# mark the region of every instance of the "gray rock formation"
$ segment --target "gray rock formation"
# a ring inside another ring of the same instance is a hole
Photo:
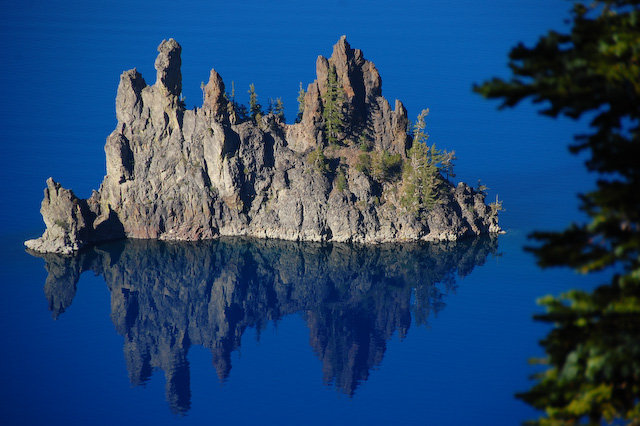
[[[117,127],[107,138],[105,148],[107,173],[99,189],[88,200],[81,200],[52,180],[48,179],[41,211],[47,228],[42,237],[25,243],[28,248],[41,252],[71,253],[88,244],[122,237],[179,240],[210,239],[225,235],[241,235],[292,240],[333,241],[372,243],[399,241],[455,239],[466,236],[499,231],[496,212],[484,204],[484,196],[462,183],[455,187],[447,181],[448,192],[426,217],[408,214],[400,204],[403,181],[379,181],[353,167],[358,153],[356,138],[366,139],[376,151],[385,151],[405,156],[412,140],[406,135],[407,113],[401,102],[396,100],[394,111],[381,95],[381,78],[373,63],[367,60],[342,37],[335,46],[329,60],[319,56],[316,64],[317,80],[310,84],[304,98],[304,113],[300,123],[288,125],[271,113],[254,121],[242,121],[234,107],[225,97],[225,86],[219,74],[213,69],[204,91],[204,107],[186,111],[179,98],[181,91],[181,47],[175,40],[163,41],[158,48],[156,83],[150,87],[134,68],[121,74],[116,100]],[[338,82],[344,90],[346,123],[343,148],[327,147],[323,131],[323,95],[327,89],[327,71],[335,66]],[[308,153],[318,146],[325,150],[330,170],[318,170],[308,159]],[[337,168],[344,171],[346,185],[336,185]]]

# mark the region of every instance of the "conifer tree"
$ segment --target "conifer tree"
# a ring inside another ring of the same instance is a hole
[[[307,161],[314,169],[320,173],[325,174],[329,172],[328,162],[321,146],[317,145],[316,149],[310,152],[307,156]]]
[[[247,108],[244,104],[237,104],[236,102],[236,107],[237,107],[236,111],[239,122],[241,122],[245,121],[249,119],[249,114]]]
[[[443,163],[451,156],[448,152],[439,150],[433,145],[427,146],[428,136],[425,132],[425,118],[428,113],[428,109],[421,111],[413,127],[413,141],[412,146],[408,153],[408,159],[405,163],[403,174],[403,184],[404,190],[401,202],[407,210],[418,217],[427,212],[441,201],[440,196],[444,190],[442,177],[440,173]]]
[[[443,151],[443,157],[441,162],[441,166],[440,170],[444,177],[448,180],[455,177],[456,175],[454,171],[454,163],[457,158],[454,150],[450,151]]]
[[[327,90],[323,97],[323,115],[325,130],[325,135],[329,144],[337,143],[344,129],[344,116],[343,109],[345,98],[343,89],[338,81],[335,65],[330,65],[327,76]]]
[[[248,92],[250,96],[249,101],[249,110],[251,119],[256,122],[261,118],[263,114],[262,107],[258,102],[258,97],[256,93],[254,83],[250,83],[250,88]]]
[[[299,90],[297,99],[298,103],[298,114],[297,114],[295,122],[298,123],[302,120],[303,115],[305,106],[304,99],[305,96],[305,92],[302,85],[301,81],[299,85]]]
[[[284,113],[284,105],[282,99],[278,97],[275,102],[274,109],[273,107],[273,112],[282,122],[286,121]]]
[[[589,219],[588,223],[572,223],[562,232],[537,232],[530,236],[540,244],[531,249],[542,267],[566,266],[584,274],[609,269],[611,280],[592,291],[572,290],[557,297],[547,296],[539,301],[548,311],[534,318],[554,325],[542,343],[547,356],[536,361],[546,367],[535,375],[536,382],[530,390],[517,396],[541,411],[543,416],[531,423],[541,425],[600,424],[608,423],[640,425],[640,6],[637,0],[574,1],[572,21],[567,32],[548,31],[531,49],[519,43],[509,54],[512,77],[506,80],[495,78],[475,87],[476,91],[489,98],[502,99],[502,107],[513,107],[526,98],[543,105],[542,114],[554,117],[564,115],[574,119],[586,116],[590,119],[590,133],[576,137],[570,151],[588,153],[586,167],[599,176],[594,189],[580,196],[581,208]]]
[[[237,103],[235,99],[235,84],[232,79],[231,86],[231,93],[225,93],[224,95],[228,102],[227,105],[227,110],[231,123],[234,124],[239,121],[246,120],[246,107],[244,113],[240,111],[240,107]],[[204,91],[203,94],[204,97]]]
[[[390,182],[396,180],[399,176],[402,169],[402,158],[400,154],[392,154],[385,150],[381,151],[372,152],[371,159],[371,176],[379,182]]]

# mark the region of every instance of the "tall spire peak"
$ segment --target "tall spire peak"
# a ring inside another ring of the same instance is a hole
[[[155,68],[157,72],[157,76],[156,85],[164,87],[168,93],[177,96],[182,92],[181,59],[181,45],[172,38],[168,40],[163,40],[157,49],[159,53],[155,61]]]

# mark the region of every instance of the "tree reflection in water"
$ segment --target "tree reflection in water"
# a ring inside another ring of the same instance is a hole
[[[42,254],[48,274],[45,285],[45,293],[55,319],[72,303],[81,272],[90,270],[103,276],[111,294],[111,317],[118,333],[125,337],[124,352],[131,384],[137,385],[149,379],[155,367],[165,372],[167,400],[174,412],[186,412],[190,407],[190,376],[187,353],[191,345],[201,345],[211,350],[214,366],[221,381],[229,376],[231,368],[231,353],[239,347],[244,330],[254,326],[259,332],[269,322],[294,313],[302,313],[310,330],[310,343],[323,365],[324,381],[353,396],[358,385],[367,379],[370,371],[382,361],[387,342],[396,331],[404,338],[413,319],[418,324],[425,324],[431,313],[435,313],[444,307],[444,296],[455,289],[455,275],[465,276],[498,250],[496,238],[485,237],[454,243],[391,244],[365,247],[342,244],[323,244],[234,238],[208,242],[182,243],[141,240],[118,241],[94,247],[73,257]]]

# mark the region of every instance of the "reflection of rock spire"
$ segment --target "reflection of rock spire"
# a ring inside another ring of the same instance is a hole
[[[167,400],[172,410],[177,413],[184,413],[188,411],[190,407],[191,396],[190,385],[190,375],[189,364],[187,359],[188,343],[188,337],[181,334],[172,338],[172,341],[164,343],[171,347],[160,349],[158,356],[161,360],[160,368],[164,369],[165,375],[165,389]]]
[[[307,312],[307,322],[310,329],[310,344],[323,363],[323,375],[325,383],[331,383],[348,395],[353,395],[358,385],[367,379],[370,370],[381,362],[386,348],[386,343],[396,330],[403,338],[411,322],[410,313],[411,287],[380,286],[375,293],[361,298],[347,300],[343,303],[320,306],[317,310]]]
[[[76,293],[77,283],[82,272],[97,269],[93,263],[97,257],[91,252],[85,253],[81,256],[67,257],[54,254],[39,254],[29,251],[31,253],[45,259],[45,265],[48,275],[45,282],[44,291],[49,304],[49,308],[52,313],[53,318],[56,319],[70,306]]]
[[[213,364],[220,379],[225,380],[231,372],[231,353],[238,348],[245,330],[296,312],[304,312],[310,331],[310,343],[323,365],[324,380],[349,395],[353,395],[358,385],[367,379],[370,371],[382,361],[387,342],[396,331],[403,337],[409,329],[412,311],[416,322],[425,323],[430,313],[444,307],[444,295],[455,288],[455,274],[465,275],[498,249],[496,239],[485,238],[453,243],[389,245],[361,247],[339,244],[323,244],[237,239],[183,244],[144,240],[134,240],[105,244],[72,258],[53,255],[44,256],[48,273],[45,291],[55,317],[71,303],[81,271],[91,269],[103,275],[111,293],[111,317],[118,333],[125,337],[124,351],[131,383],[135,385],[148,381],[155,367],[165,371],[167,399],[173,411],[180,413],[190,408],[189,370],[187,354],[192,343],[211,349]]]
[[[77,262],[69,262],[68,265],[61,265],[66,259],[53,259],[52,256],[47,256],[47,260],[46,267],[48,274],[45,284],[44,290],[49,304],[49,308],[55,320],[71,305],[76,293],[77,285],[81,271]]]

